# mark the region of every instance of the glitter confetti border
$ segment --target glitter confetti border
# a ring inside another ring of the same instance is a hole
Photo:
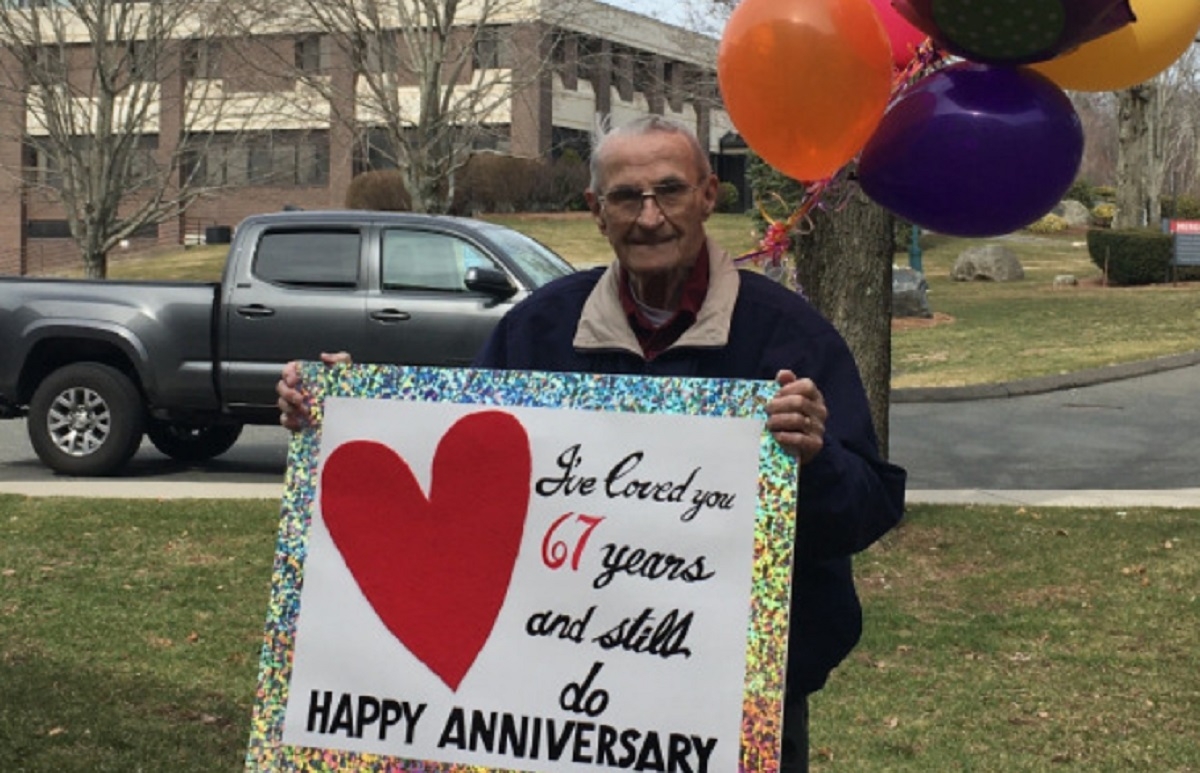
[[[304,363],[300,372],[305,383],[313,384],[311,409],[317,428],[296,433],[291,441],[256,698],[245,765],[246,771],[303,771],[307,773],[352,770],[374,773],[519,773],[468,765],[410,760],[357,752],[284,745],[282,729],[288,695],[308,533],[315,490],[323,404],[326,397],[359,397],[500,406],[567,408],[585,410],[766,419],[765,406],[777,389],[773,382],[683,378],[648,378],[594,374],[423,368],[367,365],[326,367],[317,363]],[[798,475],[796,461],[782,452],[764,427],[760,446],[751,607],[749,622],[739,773],[769,773],[778,767],[789,610],[789,598]]]

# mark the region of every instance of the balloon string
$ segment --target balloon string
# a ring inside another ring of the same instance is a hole
[[[792,233],[798,229],[798,224],[806,218],[834,178],[829,178],[811,184],[807,187],[801,205],[786,219],[775,219],[767,211],[763,202],[759,201],[757,205],[759,213],[768,224],[757,248],[736,258],[735,263],[744,263],[749,262],[761,267],[768,265],[778,268],[792,245]],[[784,207],[788,205],[777,192],[772,192],[772,197]]]

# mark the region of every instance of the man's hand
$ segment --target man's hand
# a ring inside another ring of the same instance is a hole
[[[309,425],[311,421],[308,392],[300,380],[298,361],[291,361],[285,365],[276,387],[278,397],[277,404],[280,410],[280,425],[294,432],[298,431]],[[352,361],[349,353],[343,351],[335,353],[321,353],[320,358],[326,365],[348,364]]]
[[[791,455],[799,459],[802,465],[811,461],[823,449],[825,425],[828,414],[822,393],[810,379],[800,379],[790,370],[782,370],[775,376],[780,389],[766,407],[768,416],[767,427],[784,450]]]

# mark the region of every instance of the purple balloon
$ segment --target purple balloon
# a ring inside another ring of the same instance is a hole
[[[916,27],[930,36],[938,46],[956,55],[976,62],[996,64],[1026,64],[1049,60],[1135,21],[1129,0],[891,0],[897,11]]]
[[[997,67],[963,61],[921,79],[892,104],[860,156],[858,175],[862,190],[876,202],[917,225],[936,232],[967,237],[993,236],[1010,233],[1034,222],[1057,205],[1074,180],[1082,160],[1084,139],[1080,120],[1065,92],[1043,75],[1024,68]]]

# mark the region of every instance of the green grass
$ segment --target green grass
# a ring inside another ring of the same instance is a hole
[[[866,610],[866,634],[862,644],[813,702],[815,771],[1200,771],[1200,677],[1196,669],[1196,634],[1200,626],[1200,513],[1193,511],[1103,510],[913,507],[906,524],[857,561],[857,572]]]
[[[215,771],[236,769],[245,747],[269,586],[278,504],[267,502],[155,502],[32,498],[0,497],[0,725],[0,771]]]
[[[812,740],[815,771],[1200,771],[1200,680],[1195,667],[1196,632],[1200,629],[1200,511],[912,507],[904,525],[856,562],[867,622],[864,641],[813,700]],[[0,770],[10,773],[121,771],[233,771],[240,768],[247,738],[268,596],[278,505],[272,502],[86,500],[0,496]]]
[[[1025,271],[1025,280],[1013,282],[954,282],[949,273],[957,255],[969,244],[963,240],[929,236],[923,259],[931,307],[940,318],[937,325],[900,328],[893,335],[893,387],[944,386],[985,383],[1063,373],[1191,351],[1200,343],[1200,285],[1193,283],[1125,288],[1103,286],[1101,271],[1092,264],[1080,233],[1061,236],[979,241],[1001,241],[1016,252]],[[1053,279],[1060,274],[1073,274],[1081,283],[1075,287],[1054,288]]]
[[[1200,336],[1200,282],[1132,288],[1103,287],[1099,270],[1090,262],[1081,232],[1051,237],[1020,236],[999,240],[972,240],[925,236],[923,266],[930,288],[930,302],[936,316],[932,324],[904,322],[895,329],[892,354],[894,387],[947,386],[987,383],[1065,373],[1196,350]],[[588,213],[488,216],[490,220],[511,226],[538,238],[581,267],[609,263],[612,253]],[[112,260],[110,275],[114,278],[175,278],[218,281],[226,254],[222,248],[191,248],[176,253]],[[1025,280],[1005,283],[950,281],[949,274],[955,258],[965,248],[990,241],[1002,241],[1016,251],[1025,270]],[[750,217],[738,215],[715,215],[708,223],[709,232],[736,255],[753,249],[757,242]],[[1073,274],[1081,281],[1077,287],[1055,288],[1052,280],[1060,274]],[[907,263],[907,257],[899,253],[896,262]]]

